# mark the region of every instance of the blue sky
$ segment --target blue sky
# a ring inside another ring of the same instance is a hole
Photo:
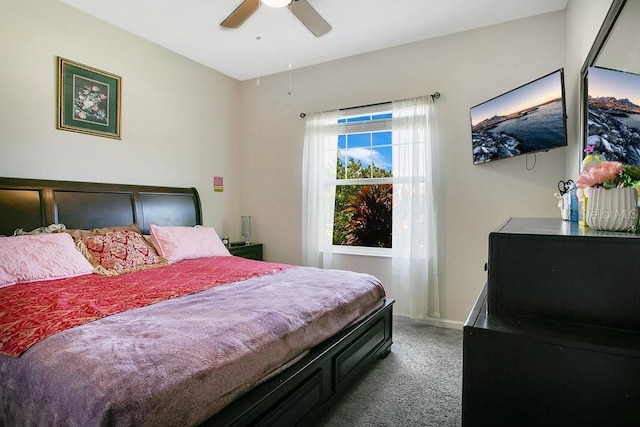
[[[640,75],[636,74],[600,68],[593,67],[588,70],[588,92],[591,97],[607,97],[612,96],[621,99],[627,98],[636,105],[640,105]]]
[[[539,105],[562,96],[561,75],[561,70],[558,71],[529,83],[476,106],[471,108],[471,121],[473,125],[494,116],[505,116],[534,106]]]
[[[392,166],[391,131],[367,133],[358,134],[340,135],[338,142],[338,147],[343,164],[345,157],[351,157],[362,162],[362,165],[366,167],[370,165],[372,161],[376,166],[390,171]]]

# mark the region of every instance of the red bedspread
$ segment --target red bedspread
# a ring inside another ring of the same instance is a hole
[[[197,292],[220,285],[239,281],[283,270],[292,266],[283,264],[260,262],[237,257],[215,257],[184,261],[163,267],[110,277],[89,275],[72,278],[19,284],[0,289],[0,354],[17,357],[37,342],[55,333],[130,309],[142,307],[165,300]]]

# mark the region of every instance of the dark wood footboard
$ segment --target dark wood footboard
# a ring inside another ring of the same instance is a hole
[[[278,427],[300,425],[308,425],[322,415],[328,406],[350,386],[360,374],[376,360],[385,357],[389,354],[392,343],[392,313],[393,299],[387,299],[382,307],[358,323],[347,328],[333,337],[313,348],[310,353],[294,365],[268,381],[256,387],[205,422],[202,426],[260,426],[277,425]]]

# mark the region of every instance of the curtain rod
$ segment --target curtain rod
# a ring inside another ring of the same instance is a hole
[[[348,107],[344,108],[340,108],[339,111],[345,111],[353,109],[372,107],[391,103],[391,101],[386,101],[388,102],[382,102],[369,104],[365,105]],[[434,101],[440,98],[441,94],[438,92],[436,92],[430,95],[431,97]],[[301,114],[300,112],[300,118],[304,118],[306,117],[306,113],[302,112]]]

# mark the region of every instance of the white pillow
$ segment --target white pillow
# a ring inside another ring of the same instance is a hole
[[[150,234],[151,240],[155,248],[159,255],[167,259],[172,263],[187,259],[192,259],[216,256],[231,256],[231,255],[220,239],[215,229],[210,227],[158,226],[153,223],[150,227]]]
[[[85,257],[76,249],[72,237],[66,233],[56,233],[52,234],[40,234],[8,237],[0,239],[0,287],[18,283],[39,281],[79,276],[92,273],[94,268]]]

